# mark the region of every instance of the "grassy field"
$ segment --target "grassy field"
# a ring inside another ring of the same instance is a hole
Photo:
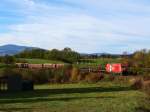
[[[105,58],[101,58],[97,59],[86,59],[90,61],[88,62],[87,62],[83,60],[84,61],[80,60],[82,61],[78,64],[74,63],[74,66],[81,67],[97,67],[98,65],[102,65],[103,67],[108,63],[119,63],[120,61],[120,59]],[[50,63],[54,64],[61,63],[65,63],[61,61],[50,60],[40,59],[29,59],[21,58],[18,60],[26,61],[27,63],[34,64],[39,64]]]
[[[0,68],[4,67],[5,65],[6,64],[0,63]]]
[[[51,63],[51,64],[64,63],[60,61],[49,60],[41,59],[18,59],[20,60],[24,60],[29,63],[32,64],[38,64]]]
[[[100,66],[104,68],[106,64],[111,63],[120,63],[121,61],[121,59],[119,58],[114,58],[116,59],[110,58],[100,58],[98,59],[86,59],[86,61],[84,60],[79,60],[82,61],[78,64],[74,66],[76,66],[81,68],[84,67],[98,67],[98,65],[102,65]]]
[[[45,85],[35,86],[35,91],[30,92],[10,93],[0,93],[0,112],[134,112],[138,111],[139,105],[140,100],[144,98],[145,94],[139,91],[137,91],[132,89],[127,85],[122,85],[109,82],[99,82],[101,83],[93,84],[71,84]]]

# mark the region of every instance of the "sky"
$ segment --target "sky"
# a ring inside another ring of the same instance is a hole
[[[62,49],[65,47],[69,47],[76,51],[83,53],[112,53],[116,54],[125,52],[131,53],[137,50],[144,49],[150,49],[150,0],[0,0],[0,45],[11,44],[30,46],[38,47],[51,50],[52,48]]]

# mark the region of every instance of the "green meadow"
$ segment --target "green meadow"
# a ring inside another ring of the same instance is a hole
[[[121,58],[99,58],[95,59],[85,59],[87,60],[81,59],[79,64],[75,64],[75,66],[82,68],[83,67],[95,67],[93,68],[100,66],[104,68],[106,64],[111,63],[120,63],[121,62]]]
[[[140,110],[140,103],[142,99],[146,98],[146,96],[143,92],[135,90],[133,90],[130,86],[130,85],[119,84],[110,82],[98,82],[100,83],[92,84],[86,84],[88,83],[80,84],[54,84],[40,85],[36,85],[34,91],[26,92],[19,92],[15,93],[3,92],[0,93],[0,112],[136,112]]]
[[[27,63],[34,64],[42,64],[46,63],[55,64],[59,63],[59,64],[64,62],[60,61],[51,60],[41,59],[30,59],[22,58],[18,60],[23,60],[27,62]]]

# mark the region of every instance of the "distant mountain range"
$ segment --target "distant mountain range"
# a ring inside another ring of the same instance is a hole
[[[23,51],[27,49],[29,49],[29,50],[34,48],[32,47],[22,46],[9,44],[7,45],[0,46],[0,56],[9,55],[14,55]]]
[[[0,46],[0,56],[10,55],[14,55],[19,53],[27,49],[29,50],[36,49],[40,49],[42,48],[34,47],[21,46],[17,45],[10,44],[6,45]],[[102,53],[93,53],[89,54],[85,53],[79,53],[83,56],[91,56],[95,55],[99,56],[106,55],[116,55],[116,54]],[[117,55],[119,55],[118,53]]]

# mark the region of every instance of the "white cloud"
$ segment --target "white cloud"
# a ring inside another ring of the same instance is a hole
[[[100,1],[94,0],[92,2],[89,0],[86,1],[84,0],[79,1],[79,0],[72,2],[78,5],[83,5],[83,9],[79,9],[71,10],[74,9],[61,5],[63,6],[52,5],[30,0],[22,0],[24,1],[12,0],[18,7],[22,9],[22,13],[26,14],[26,18],[24,23],[22,23],[11,25],[7,28],[11,31],[7,33],[0,33],[0,44],[13,43],[40,47],[48,49],[56,48],[61,49],[68,46],[80,52],[110,52],[117,53],[125,51],[132,51],[143,48],[148,48],[150,47],[148,42],[150,41],[149,37],[150,35],[149,29],[150,23],[150,16],[146,15],[147,16],[131,15],[126,15],[120,14],[120,16],[109,18],[103,18],[103,15],[100,14],[94,15],[88,12],[90,6],[97,12],[102,12],[104,8],[106,12],[110,10],[113,9],[111,12],[117,13],[115,11],[122,8],[120,6],[126,5],[121,9],[125,11],[135,12],[135,9],[138,9],[138,11],[148,13],[150,8],[146,6],[141,10],[137,8],[144,7],[144,5],[134,4],[128,1],[123,2],[120,0],[116,0],[119,2],[115,2],[111,0]]]

